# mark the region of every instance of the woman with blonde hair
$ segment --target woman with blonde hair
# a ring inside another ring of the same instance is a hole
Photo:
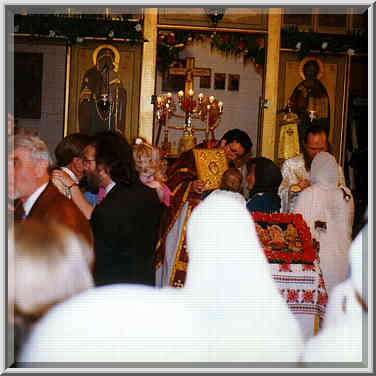
[[[164,182],[167,178],[166,177],[167,162],[164,158],[160,148],[151,145],[141,138],[139,137],[135,139],[133,150],[133,156],[135,163],[136,170],[138,171],[141,182],[151,188],[155,189],[161,202],[165,204],[168,208],[170,204],[170,190]]]
[[[92,261],[90,248],[86,240],[73,233],[67,228],[55,223],[42,223],[32,219],[28,219],[15,225],[8,239],[15,239],[8,244],[9,252],[9,276],[8,307],[11,313],[10,320],[14,325],[15,333],[15,349],[16,355],[25,341],[30,330],[52,306],[65,300],[94,286],[89,266]]]

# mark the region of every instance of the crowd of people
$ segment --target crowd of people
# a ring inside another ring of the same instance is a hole
[[[342,170],[330,151],[326,131],[314,125],[305,133],[303,153],[284,162],[281,168],[266,157],[247,158],[245,162],[247,175],[237,161],[252,152],[252,141],[246,133],[238,129],[229,130],[215,145],[212,141],[209,148],[221,149],[226,156],[229,166],[216,190],[206,190],[206,181],[200,180],[192,150],[185,152],[170,166],[161,150],[139,137],[131,143],[120,133],[110,131],[100,132],[93,136],[77,133],[66,136],[56,147],[54,162],[46,144],[39,135],[26,129],[14,129],[13,119],[8,117],[8,207],[9,229],[8,263],[9,271],[8,297],[9,323],[15,334],[15,358],[22,362],[57,361],[269,361],[306,362],[341,359],[346,362],[348,338],[361,347],[361,320],[367,313],[367,299],[363,283],[361,233],[353,242],[354,201],[350,190],[345,185]],[[327,317],[318,335],[305,343],[294,316],[276,288],[251,215],[252,212],[274,213],[300,213],[308,226],[312,236],[320,245],[315,262],[320,265],[329,297]],[[323,355],[320,343],[330,337],[335,344],[338,338],[342,344],[340,351],[334,346]],[[361,361],[362,352],[358,346],[352,353],[352,361]],[[195,148],[208,148],[205,142]],[[343,298],[348,298],[343,311]]]

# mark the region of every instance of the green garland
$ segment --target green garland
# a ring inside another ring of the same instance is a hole
[[[311,30],[307,32],[300,32],[297,27],[289,27],[281,30],[281,47],[295,50],[296,54],[302,59],[310,54],[314,51],[318,51],[322,55],[326,53],[332,53],[336,54],[345,53],[352,55],[356,53],[367,53],[368,49],[368,41],[366,32],[358,30],[342,35],[324,34],[316,33]]]
[[[143,34],[142,20],[136,22],[130,21],[133,15],[118,15],[116,19],[110,19],[94,14],[86,14],[78,16],[56,15],[35,14],[31,15],[24,15],[16,14],[14,17],[14,34],[29,34],[36,37],[42,36],[52,38],[64,37],[68,43],[82,42],[84,37],[101,38],[121,38],[132,45],[140,44],[144,43]]]
[[[227,55],[242,57],[244,63],[251,61],[258,67],[263,66],[265,57],[264,46],[264,37],[254,35],[237,33],[228,33],[218,32],[214,33],[208,32],[187,32],[179,31],[160,31],[158,36],[157,55],[157,66],[159,71],[166,72],[173,63],[179,60],[180,52],[185,49],[187,45],[200,42],[209,41],[212,49],[220,51]]]
[[[244,63],[251,61],[255,64],[257,70],[261,70],[265,62],[264,37],[257,35],[234,33],[215,32],[217,33],[203,32],[169,31],[160,31],[158,36],[157,59],[157,66],[159,71],[166,72],[173,63],[179,60],[180,52],[190,44],[209,40],[211,48],[222,52],[227,55],[230,55],[242,57]],[[345,35],[337,35],[316,33],[311,30],[307,32],[300,32],[297,27],[289,27],[281,30],[281,47],[294,50],[300,59],[310,55],[313,51],[319,51],[320,54],[331,53],[338,54],[343,53],[347,53],[351,55],[357,53],[367,53],[368,44],[367,33],[363,31],[357,30]]]

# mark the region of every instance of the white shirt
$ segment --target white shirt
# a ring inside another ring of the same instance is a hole
[[[112,182],[108,184],[105,188],[105,195],[109,194],[107,193],[117,184],[113,181],[110,181]]]
[[[25,216],[28,216],[31,209],[38,198],[44,190],[48,184],[48,182],[46,183],[33,192],[23,204],[23,207],[25,212]]]

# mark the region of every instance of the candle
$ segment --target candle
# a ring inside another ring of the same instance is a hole
[[[157,98],[157,103],[160,104],[162,99],[161,98],[159,95]]]
[[[166,103],[165,108],[166,106],[167,111],[168,110],[170,106],[169,103]]]
[[[204,94],[202,93],[201,92],[198,96],[199,100],[202,101],[204,97]]]
[[[209,102],[212,103],[214,102],[215,98],[214,96],[210,96],[209,98]]]
[[[188,96],[193,96],[194,92],[191,88],[188,93],[190,95]]]
[[[171,92],[168,92],[167,97],[167,98],[171,98],[172,96]]]
[[[223,109],[223,102],[219,101],[221,102],[218,103],[219,113],[222,113]]]
[[[209,111],[211,107],[208,103],[207,108],[208,112]]]
[[[179,98],[180,97],[183,97],[184,95],[184,93],[181,89],[178,93]]]

